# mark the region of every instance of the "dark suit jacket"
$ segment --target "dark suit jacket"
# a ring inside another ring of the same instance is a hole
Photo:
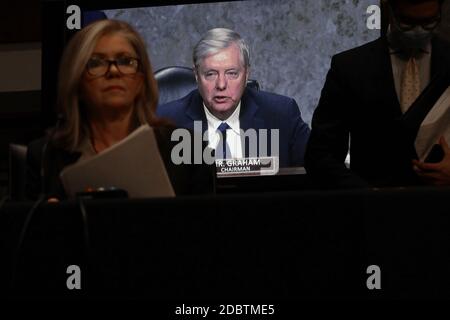
[[[395,88],[388,44],[386,38],[380,38],[372,42],[336,55],[332,57],[331,64],[318,106],[313,115],[311,136],[307,148],[305,164],[308,173],[320,186],[341,187],[384,186],[414,185],[421,183],[413,171],[411,161],[416,156],[413,145],[406,145],[398,126],[402,115]],[[432,39],[431,79],[439,72],[450,69],[450,44],[438,39]],[[351,163],[351,171],[343,165],[348,149],[350,135],[351,139],[350,159]]]
[[[171,134],[174,128],[164,127],[156,127],[155,133],[159,149],[167,171],[176,195],[203,194],[213,193],[215,190],[215,167],[204,164],[187,164],[175,165],[171,160],[171,152],[176,143],[171,141]],[[77,152],[73,153],[67,151],[56,147],[49,143],[47,147],[44,174],[45,172],[45,187],[46,193],[49,197],[53,196],[62,199],[67,198],[62,184],[59,178],[60,173],[65,166],[75,163],[82,154]],[[41,138],[30,143],[28,147],[27,156],[27,169],[26,189],[28,199],[36,199],[40,193],[43,185],[41,179],[41,170],[42,154],[47,138]]]
[[[271,156],[270,133],[270,129],[279,129],[279,155],[280,167],[297,166],[303,166],[304,160],[304,153],[310,130],[307,124],[303,121],[297,104],[294,99],[276,94],[246,88],[241,99],[240,122],[241,129],[245,131],[251,128],[256,130],[263,129],[268,129],[268,152]],[[206,117],[203,106],[203,101],[198,90],[194,90],[186,96],[178,100],[159,106],[157,112],[159,116],[167,118],[175,122],[176,126],[194,130],[194,121],[202,121],[202,129],[204,133],[208,129]],[[244,156],[249,157],[249,149],[247,138],[243,145],[245,148]]]

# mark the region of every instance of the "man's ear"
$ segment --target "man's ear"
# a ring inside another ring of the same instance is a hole
[[[250,67],[249,65],[246,69],[246,83],[247,83],[249,78],[250,72]]]
[[[197,69],[195,65],[193,65],[193,71],[195,78],[195,79],[198,84],[198,80]]]

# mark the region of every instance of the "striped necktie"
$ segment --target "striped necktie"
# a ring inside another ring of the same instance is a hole
[[[420,77],[418,65],[415,58],[411,57],[408,61],[403,72],[402,79],[401,87],[400,98],[401,109],[404,114],[420,94]]]

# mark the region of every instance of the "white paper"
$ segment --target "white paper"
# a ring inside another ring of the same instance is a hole
[[[77,192],[82,192],[89,188],[96,189],[100,187],[108,188],[114,187],[126,190],[131,198],[166,197],[173,197],[175,194],[159,151],[155,135],[153,129],[147,125],[143,125],[137,129],[121,141],[93,157],[76,163],[67,167],[61,172],[60,177],[63,183],[65,190],[69,197],[74,197]]]
[[[424,119],[418,132],[415,142],[415,146],[418,156],[421,161],[425,160],[425,159],[431,150],[434,144],[438,143],[440,137],[444,136],[447,142],[450,143],[450,86],[444,92]]]

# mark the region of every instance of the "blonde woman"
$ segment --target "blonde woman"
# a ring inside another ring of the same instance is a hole
[[[60,63],[57,104],[62,122],[46,137],[33,142],[29,145],[27,157],[28,166],[27,177],[27,193],[30,198],[36,198],[39,193],[60,199],[66,196],[58,176],[63,168],[76,162],[94,156],[123,139],[142,124],[148,124],[155,129],[159,149],[176,194],[184,194],[202,192],[213,192],[213,180],[211,168],[204,165],[174,165],[170,159],[171,148],[173,144],[170,140],[170,135],[173,129],[169,124],[155,116],[155,112],[158,100],[158,91],[144,42],[137,32],[127,23],[115,20],[101,20],[87,26],[74,35],[65,49]]]

